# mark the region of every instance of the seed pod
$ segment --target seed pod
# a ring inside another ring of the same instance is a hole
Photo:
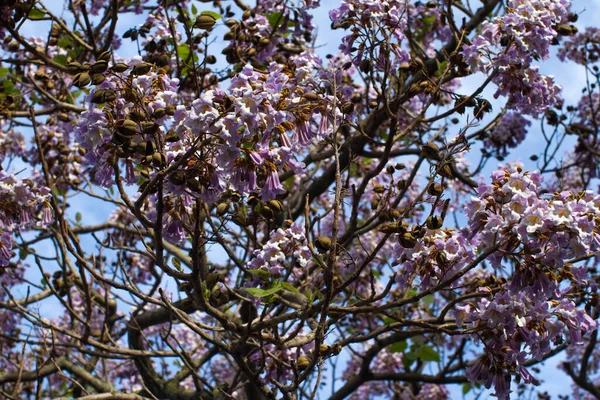
[[[431,8],[436,8],[437,6],[437,2],[433,1],[429,1],[426,3],[426,7]]]
[[[428,194],[432,195],[433,196],[440,196],[443,192],[443,188],[441,184],[436,182],[431,182],[433,183],[430,183],[427,190]]]
[[[166,115],[172,116],[174,115],[176,111],[176,107],[174,105],[170,105],[165,108]]]
[[[226,214],[228,212],[229,206],[227,203],[223,202],[218,204],[216,210],[217,210],[217,214],[218,216],[222,216]]]
[[[117,73],[121,73],[127,71],[129,68],[130,67],[126,64],[122,63],[118,63],[114,65],[113,64],[112,70]]]
[[[225,25],[230,28],[236,27],[238,25],[238,21],[234,19],[227,19],[229,20],[225,21]]]
[[[298,370],[303,371],[307,369],[310,364],[310,363],[309,359],[305,356],[301,356],[297,358],[297,363]]]
[[[380,185],[374,185],[373,191],[378,194],[381,194],[385,192],[385,187]]]
[[[171,142],[171,143],[179,141],[180,139],[176,131],[172,130],[171,130],[169,131],[168,131],[165,137],[165,139],[167,142]]]
[[[105,75],[99,73],[97,74],[93,74],[91,77],[91,81],[93,85],[100,85],[106,79]]]
[[[145,121],[140,124],[142,128],[142,133],[147,135],[156,133],[158,131],[159,127],[158,125],[151,121]]]
[[[117,128],[118,132],[124,136],[133,136],[137,134],[138,132],[137,128],[138,128],[136,123],[133,120],[129,119],[124,119],[120,125],[118,122],[118,126]]]
[[[271,220],[274,216],[274,213],[272,209],[271,208],[267,206],[263,206],[260,210],[260,214],[267,219]]]
[[[151,69],[151,65],[147,63],[143,62],[142,62],[133,67],[132,73],[137,76],[138,75],[144,75],[148,73]]]
[[[330,238],[323,236],[319,236],[315,241],[315,245],[317,249],[320,253],[324,253],[331,249],[331,245],[332,243]]]
[[[153,112],[152,117],[156,119],[160,119],[166,116],[166,112],[165,108],[158,108]]]
[[[572,25],[565,24],[561,24],[557,26],[556,25],[555,29],[558,34],[562,36],[571,36],[577,33],[577,29]]]
[[[151,156],[152,158],[152,162],[154,166],[159,167],[163,167],[167,165],[167,159],[165,154],[161,153],[155,153]]]
[[[267,37],[263,37],[259,40],[259,44],[262,46],[268,46],[271,42],[271,40]]]
[[[366,73],[370,72],[371,68],[371,63],[369,59],[363,59],[359,65],[359,68],[361,72]]]
[[[443,224],[443,220],[440,216],[434,215],[436,216],[429,216],[426,221],[426,224],[429,229],[433,230],[441,228]]]
[[[146,156],[153,155],[156,151],[156,146],[154,142],[152,141],[146,141],[144,151]]]
[[[108,68],[108,62],[103,60],[102,60],[95,62],[91,67],[91,71],[94,73],[101,73],[105,72]]]
[[[399,235],[398,240],[401,245],[405,248],[411,248],[415,247],[416,243],[416,239],[414,235],[410,232],[406,232],[406,233]]]
[[[67,69],[70,74],[76,74],[85,70],[83,66],[78,62],[72,62],[68,64],[67,65]]]
[[[387,234],[397,233],[398,231],[398,224],[395,222],[391,222],[389,223],[385,223],[381,225],[378,229],[378,231]]]
[[[437,171],[440,176],[451,179],[454,178],[454,175],[452,171],[452,167],[448,163],[444,163]]]
[[[440,150],[438,145],[432,142],[428,142],[422,146],[422,150],[423,154],[426,158],[431,159],[438,161],[441,160],[441,159],[440,153],[439,155]]]
[[[312,92],[305,92],[302,97],[304,100],[311,101],[315,101],[319,99],[318,95],[316,93]]]
[[[91,78],[90,75],[86,72],[81,72],[76,75],[73,79],[73,84],[78,87],[82,88],[86,86],[91,82]]]
[[[104,97],[104,102],[111,102],[117,99],[117,93],[113,90],[105,90],[104,92],[103,99]]]
[[[354,108],[354,104],[351,102],[347,102],[343,104],[341,108],[343,113],[345,114],[349,114],[353,112]]]
[[[281,212],[283,209],[283,207],[281,201],[274,199],[275,200],[270,200],[268,203],[269,207],[277,212]]]
[[[100,104],[105,102],[105,94],[106,90],[100,89],[98,90],[96,90],[92,96],[91,101],[92,103],[96,104]]]
[[[205,14],[197,17],[195,23],[194,22],[194,27],[199,29],[208,31],[212,29],[216,22],[216,20],[213,16]]]
[[[241,213],[237,213],[233,218],[233,222],[243,227],[248,226],[248,221],[245,215]]]

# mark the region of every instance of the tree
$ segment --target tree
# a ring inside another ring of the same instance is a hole
[[[489,389],[501,400],[535,393],[543,361],[559,356],[577,399],[600,398],[600,353],[596,346],[599,311],[600,196],[596,189],[600,156],[600,36],[598,28],[577,29],[578,13],[569,0],[486,0],[476,1],[342,0],[330,13],[332,29],[345,33],[337,54],[319,57],[312,14],[324,12],[318,0],[203,1],[123,0],[66,1],[59,6],[36,0],[5,0],[0,6],[1,65],[0,70],[0,285],[0,389],[2,398],[171,399],[369,398],[447,399],[450,385],[462,385],[463,393],[477,394]],[[539,69],[557,57],[587,79],[579,104],[565,104],[558,83]],[[528,163],[506,162],[529,134],[540,146],[527,149]],[[480,83],[470,91],[464,84],[466,78]]]

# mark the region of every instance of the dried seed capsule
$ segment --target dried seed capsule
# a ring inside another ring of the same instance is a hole
[[[144,75],[148,73],[151,69],[151,65],[147,63],[143,62],[142,62],[133,67],[133,72],[132,70],[133,75]]]
[[[443,220],[440,216],[436,215],[434,216],[429,216],[426,221],[426,224],[429,229],[433,230],[441,228],[442,224],[443,224]]]
[[[90,75],[86,72],[81,72],[76,75],[73,79],[73,84],[78,87],[82,88],[86,86],[91,82],[91,78]]]
[[[399,243],[405,248],[413,248],[416,244],[416,239],[415,237],[410,231],[398,236]]]
[[[215,24],[216,20],[213,16],[205,14],[197,17],[193,27],[204,30],[211,30]]]
[[[133,136],[137,134],[138,132],[138,128],[136,123],[130,119],[125,119],[118,127],[117,129],[119,133],[125,136]]]
[[[302,371],[307,369],[310,364],[310,363],[309,359],[305,356],[299,356],[297,360],[297,364],[298,370]]]
[[[126,64],[122,63],[118,63],[114,65],[113,65],[112,69],[114,72],[121,73],[127,71],[129,68],[130,67]]]
[[[332,242],[330,238],[323,236],[319,236],[315,241],[315,245],[320,253],[324,253],[328,251],[331,247]]]
[[[423,154],[426,158],[431,159],[438,161],[441,160],[440,151],[439,146],[436,144],[432,142],[428,142],[422,146],[422,150]]]
[[[170,182],[174,184],[179,186],[184,184],[186,183],[186,179],[184,171],[178,170],[176,170],[169,174],[169,178]]]
[[[94,73],[101,73],[105,72],[108,68],[108,62],[103,60],[102,60],[95,62],[91,67],[91,71]]]
[[[96,73],[98,74],[93,74],[91,77],[93,86],[94,85],[100,85],[106,79],[105,75],[104,75],[100,73]]]

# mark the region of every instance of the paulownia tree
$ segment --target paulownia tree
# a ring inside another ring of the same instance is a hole
[[[332,29],[344,33],[338,53],[320,57],[312,15],[325,12],[318,0],[197,1],[101,0],[3,0],[0,4],[0,309],[0,394],[2,398],[160,399],[383,398],[406,399],[448,399],[450,385],[462,385],[463,394],[493,393],[501,400],[535,395],[542,362],[557,355],[578,399],[600,398],[600,352],[596,346],[599,308],[600,195],[596,194],[600,148],[600,30],[576,28],[585,1],[565,0],[341,0],[329,13]],[[554,57],[581,75],[582,96],[577,104],[565,104],[558,83],[539,68]],[[528,134],[537,136],[527,165],[505,161]]]

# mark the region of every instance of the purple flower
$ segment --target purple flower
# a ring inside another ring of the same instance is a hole
[[[284,193],[285,191],[279,180],[278,173],[277,175],[277,170],[273,168],[269,171],[267,175],[266,180],[261,191],[261,198],[266,201],[274,199],[278,195]]]

